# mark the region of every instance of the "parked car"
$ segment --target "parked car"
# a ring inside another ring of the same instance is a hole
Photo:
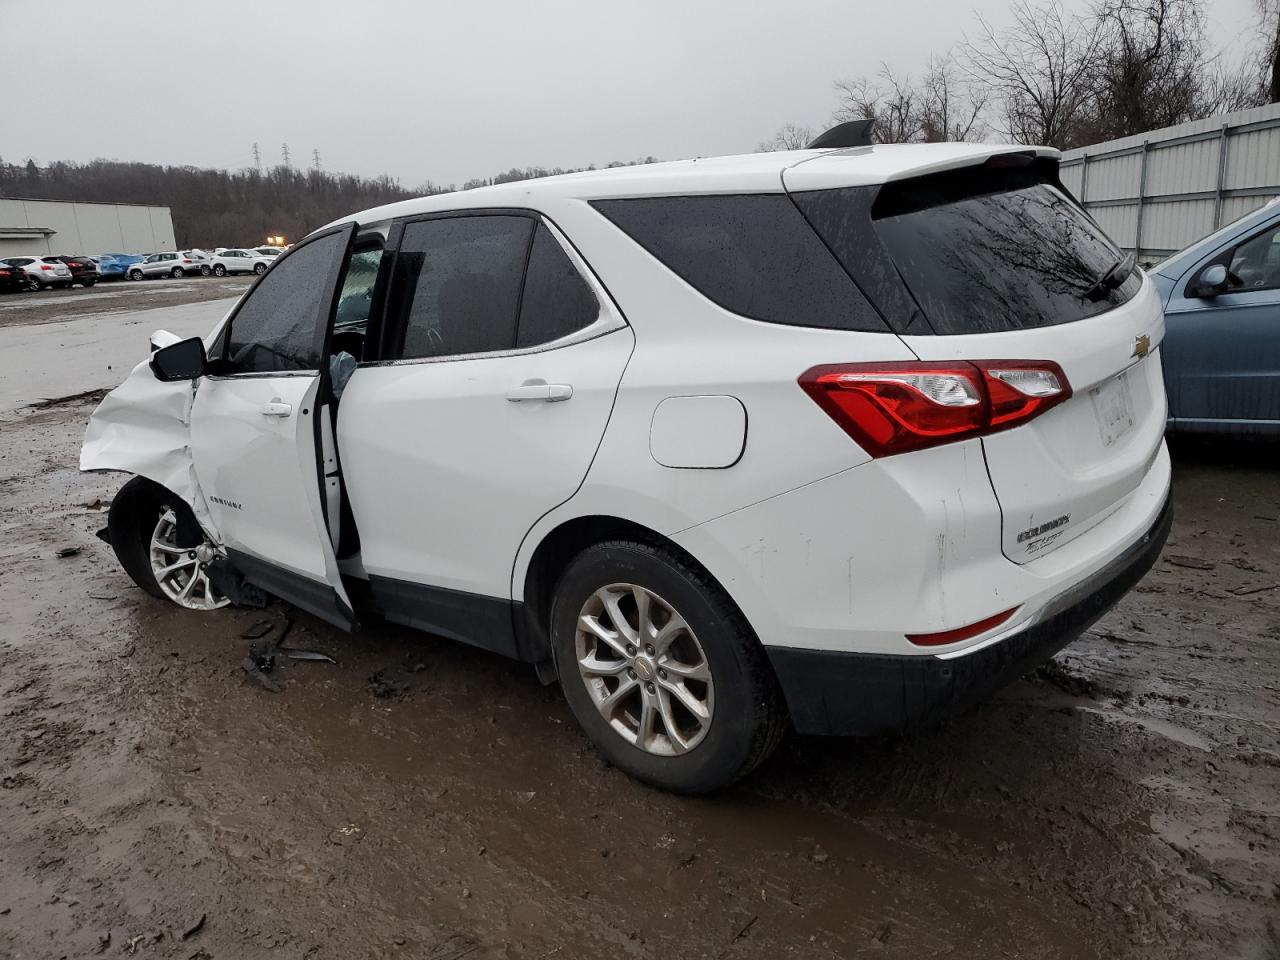
[[[1220,433],[1280,436],[1280,201],[1276,199],[1151,268],[1164,307],[1167,330],[1163,358],[1169,402],[1169,428],[1176,433]]]
[[[202,266],[207,265],[202,261],[194,259],[185,252],[174,251],[151,254],[141,261],[130,266],[127,273],[130,280],[138,280],[157,277],[180,278],[184,276],[200,274]]]
[[[273,246],[264,246],[253,248],[255,252],[263,256],[274,259],[285,252],[284,248]]]
[[[156,351],[104,400],[89,422],[80,468],[136,473],[112,502],[107,535],[124,569],[150,594],[201,610],[277,596],[349,630],[362,610],[532,663],[545,681],[559,680],[574,716],[611,763],[650,783],[682,792],[709,792],[747,773],[772,751],[788,723],[803,733],[878,734],[944,718],[1044,661],[1109,609],[1153,564],[1171,525],[1165,398],[1158,357],[1164,326],[1156,290],[1060,186],[1056,150],[932,143],[777,153],[604,170],[406,201],[337,221],[289,249],[205,340],[155,334]]]
[[[276,258],[264,256],[253,249],[225,248],[215,254],[211,259],[213,274],[220,277],[235,273],[251,273],[262,275]]]
[[[69,266],[55,259],[51,262],[42,257],[12,257],[0,262],[21,268],[25,274],[28,289],[37,291],[52,287],[70,287],[73,282]]]
[[[25,271],[20,265],[10,265],[7,260],[0,260],[0,291],[9,292],[20,290],[28,289],[28,279]]]
[[[119,254],[102,254],[95,258],[97,262],[101,280],[116,280],[125,279],[128,267],[134,263],[140,262],[142,258],[133,255]]]
[[[212,258],[202,250],[181,251],[186,274],[198,273],[202,276],[210,276],[212,272]]]
[[[100,277],[97,263],[90,257],[83,255],[76,255],[72,256],[62,255],[54,257],[43,257],[43,261],[48,263],[59,262],[65,263],[69,269],[74,283],[80,283],[87,288],[94,286]]]

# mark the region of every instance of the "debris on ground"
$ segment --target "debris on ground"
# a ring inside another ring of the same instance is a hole
[[[1061,660],[1054,658],[1038,666],[1031,676],[1047,682],[1073,697],[1096,697],[1097,686],[1094,681],[1068,669]]]
[[[180,940],[186,940],[202,930],[206,921],[207,915],[202,913],[198,919],[181,933]]]
[[[337,661],[333,657],[318,651],[295,648],[285,648],[280,651],[290,659],[302,661],[325,662],[337,664]]]
[[[408,682],[390,679],[381,668],[369,675],[367,681],[370,690],[375,697],[384,699],[401,696],[409,690],[410,686]]]
[[[56,553],[57,558],[67,558],[75,556],[81,553],[83,547],[77,546],[70,546],[59,549]]]
[[[1169,564],[1185,568],[1206,571],[1214,569],[1217,564],[1193,557],[1166,554],[1163,559]]]

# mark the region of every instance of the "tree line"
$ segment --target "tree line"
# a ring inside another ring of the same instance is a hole
[[[333,220],[356,211],[417,196],[451,192],[457,187],[427,182],[408,190],[390,176],[372,178],[279,166],[268,170],[231,171],[100,159],[81,164],[57,161],[40,167],[31,159],[22,164],[0,163],[0,196],[59,200],[100,201],[169,206],[177,245],[181,249],[261,244],[267,236],[282,235],[292,241]],[[468,180],[462,189],[572,172],[561,168],[513,168],[491,177]],[[655,162],[649,156],[634,163]],[[613,161],[609,167],[628,164]]]
[[[973,29],[948,51],[931,55],[922,73],[915,77],[883,62],[876,73],[837,81],[833,123],[856,118],[875,118],[874,137],[880,142],[978,141],[992,139],[1069,149],[1280,100],[1280,0],[1254,0],[1256,30],[1240,49],[1213,51],[1207,39],[1208,16],[1203,0],[1100,0],[1082,13],[1069,13],[1060,0],[1013,0],[1011,25],[999,30],[978,14]],[[821,131],[789,122],[758,150],[799,149]]]

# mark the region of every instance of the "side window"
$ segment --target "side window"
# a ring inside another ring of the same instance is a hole
[[[1229,289],[1242,291],[1280,287],[1280,223],[1274,227],[1250,239],[1237,247],[1233,252],[1230,261],[1228,279]]]
[[[335,311],[331,348],[332,355],[347,353],[357,361],[364,359],[365,347],[376,284],[385,254],[379,236],[377,245],[355,250],[350,257]]]
[[[885,325],[793,203],[783,194],[698,195],[595,201],[591,205],[706,298],[739,315],[766,322],[833,329],[885,331]]]
[[[406,225],[394,269],[390,317],[402,337],[399,358],[426,358],[462,355],[513,349],[516,337],[516,322],[521,280],[534,221],[526,217],[477,215],[419,221]]]
[[[339,232],[308,243],[277,264],[258,282],[231,321],[224,373],[317,370],[319,365],[319,325],[328,319],[320,314],[327,307],[331,273],[336,260],[344,247],[344,235]]]
[[[599,315],[600,306],[593,292],[546,225],[538,224],[529,258],[520,310],[517,347],[527,347],[550,342],[589,326]]]

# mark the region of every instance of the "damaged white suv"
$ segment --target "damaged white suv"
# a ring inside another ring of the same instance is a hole
[[[80,466],[135,474],[111,506],[109,537],[124,568],[144,590],[196,609],[279,597],[346,629],[364,611],[526,661],[560,685],[587,734],[612,763],[651,783],[687,793],[718,789],[763,761],[788,725],[804,733],[877,734],[947,716],[1046,659],[1101,615],[1151,566],[1168,532],[1170,475],[1159,351],[1164,322],[1154,289],[1061,186],[1052,150],[946,144],[820,149],[611,169],[413,200],[371,210],[323,228],[282,255],[205,341],[167,338],[92,415]]]

